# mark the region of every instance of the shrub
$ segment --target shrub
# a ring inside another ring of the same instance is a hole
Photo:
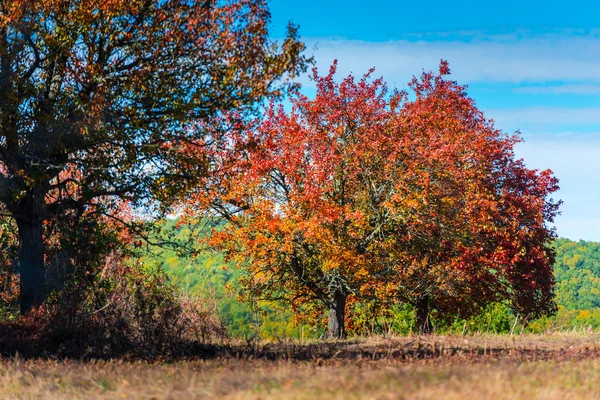
[[[106,259],[104,265],[97,275],[84,283],[77,279],[73,279],[67,283],[64,289],[49,297],[45,305],[23,317],[0,326],[0,344],[4,354],[18,352],[27,356],[51,355],[60,357],[95,358],[129,357],[151,359],[196,354],[208,345],[226,337],[226,332],[216,313],[216,308],[213,303],[191,297],[180,296],[161,270],[147,270],[140,264],[113,255]]]

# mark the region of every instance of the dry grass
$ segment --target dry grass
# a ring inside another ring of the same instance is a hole
[[[281,344],[264,346],[251,352],[240,347],[229,349],[229,353],[210,360],[191,360],[168,364],[130,363],[119,361],[89,362],[11,359],[0,362],[0,399],[123,399],[191,399],[195,398],[266,399],[368,398],[373,399],[540,399],[600,399],[600,349],[597,335],[547,336],[510,336],[382,338],[317,345]],[[232,352],[238,352],[241,358],[231,357]]]

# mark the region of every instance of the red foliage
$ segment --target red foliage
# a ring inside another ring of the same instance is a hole
[[[486,119],[462,86],[446,78],[450,67],[442,60],[439,74],[425,73],[411,82],[412,94],[397,91],[389,95],[382,79],[370,80],[371,71],[357,82],[351,75],[338,84],[334,79],[336,63],[324,78],[313,72],[318,92],[313,100],[298,93],[291,97],[291,111],[271,103],[264,119],[228,132],[227,144],[210,155],[217,162],[201,188],[188,201],[188,206],[226,216],[232,223],[223,231],[215,233],[213,243],[228,251],[229,257],[248,267],[251,277],[246,283],[251,292],[265,297],[286,298],[295,306],[314,300],[331,309],[336,308],[336,295],[375,299],[384,305],[400,301],[435,310],[443,316],[468,315],[493,301],[509,300],[516,311],[534,316],[553,310],[552,250],[548,247],[555,234],[549,226],[557,212],[559,204],[548,197],[559,188],[551,172],[530,170],[514,156],[513,148],[519,136],[504,134]]]

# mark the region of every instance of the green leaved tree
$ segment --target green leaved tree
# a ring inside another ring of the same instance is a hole
[[[209,160],[188,157],[176,149],[184,143],[193,142],[195,146],[208,146],[220,140],[197,127],[209,124],[212,119],[230,113],[241,121],[267,98],[280,95],[292,86],[291,79],[305,69],[304,46],[298,39],[296,27],[290,25],[285,38],[280,43],[269,39],[267,28],[270,18],[265,0],[192,1],[188,0],[41,0],[37,1],[9,0],[0,3],[0,202],[18,227],[21,313],[25,313],[45,300],[45,256],[46,224],[60,218],[74,220],[85,214],[122,220],[121,206],[152,208],[154,212],[166,212],[171,197],[185,190],[192,181],[203,174]]]

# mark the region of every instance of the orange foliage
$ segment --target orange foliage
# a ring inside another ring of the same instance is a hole
[[[212,153],[215,169],[187,203],[189,208],[227,217],[232,224],[214,235],[212,243],[226,250],[230,258],[249,268],[250,276],[246,283],[250,292],[268,298],[286,298],[295,309],[314,301],[331,310],[348,300],[374,299],[383,305],[402,301],[445,315],[468,315],[492,301],[509,300],[516,311],[536,316],[553,310],[552,252],[548,244],[555,234],[549,226],[560,205],[549,197],[559,187],[551,172],[530,170],[512,152],[518,136],[504,134],[485,118],[465,92],[465,88],[447,79],[449,65],[442,61],[439,74],[425,73],[410,83],[413,94],[398,92],[389,94],[382,79],[370,80],[371,71],[357,82],[351,75],[338,84],[334,79],[336,64],[325,77],[312,74],[318,88],[314,100],[297,93],[291,99],[291,112],[272,103],[263,120],[229,131],[228,145]]]

